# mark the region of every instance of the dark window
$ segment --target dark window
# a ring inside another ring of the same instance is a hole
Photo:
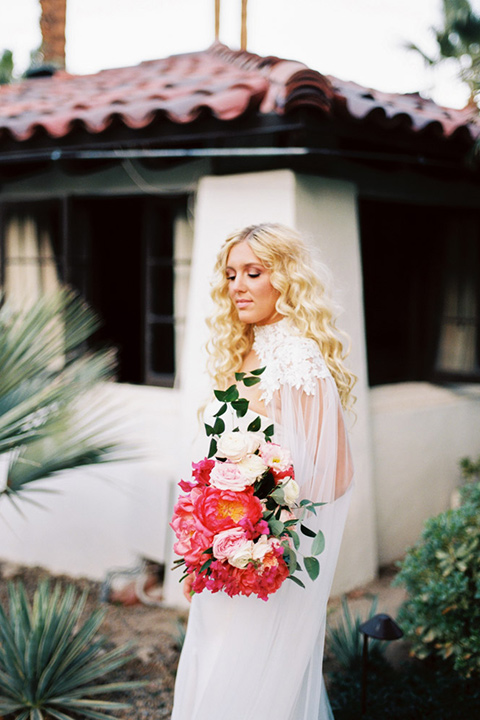
[[[479,355],[479,325],[478,302],[480,282],[479,246],[480,240],[480,216],[478,212],[365,200],[360,203],[360,220],[369,380],[371,385],[408,381],[480,380]]]
[[[187,291],[190,250],[186,237],[186,198],[133,197],[71,198],[60,202],[26,203],[5,206],[2,237],[3,271],[2,284],[12,298],[27,288],[30,295],[45,291],[63,281],[77,289],[100,315],[103,324],[94,341],[114,345],[119,353],[119,381],[173,386],[184,324],[184,295]],[[183,230],[181,248],[176,247],[175,238],[180,223]]]

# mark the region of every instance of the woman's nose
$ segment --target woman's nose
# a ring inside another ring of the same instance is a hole
[[[239,273],[238,273],[235,278],[233,282],[233,287],[234,291],[239,292],[244,291],[245,289],[245,282],[243,276]]]

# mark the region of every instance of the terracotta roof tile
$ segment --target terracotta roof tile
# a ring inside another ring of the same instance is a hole
[[[428,128],[443,138],[462,133],[472,140],[480,136],[480,123],[472,107],[456,110],[441,107],[415,93],[403,95],[385,93],[332,77],[324,76],[300,63],[273,57],[261,57],[250,53],[232,50],[221,44],[215,44],[206,51],[186,54],[142,63],[133,67],[104,70],[93,75],[75,76],[62,71],[50,78],[36,78],[0,87],[0,140],[9,135],[20,142],[30,139],[40,129],[53,138],[64,138],[79,124],[92,134],[101,133],[109,127],[114,118],[119,118],[128,128],[139,129],[149,126],[161,114],[172,123],[189,124],[205,112],[222,121],[237,119],[252,110],[265,114],[283,115],[298,107],[312,107],[331,117],[342,116],[356,122],[362,121],[419,132]]]

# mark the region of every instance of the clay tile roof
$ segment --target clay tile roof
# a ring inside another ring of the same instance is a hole
[[[242,51],[234,51],[218,43],[205,51],[186,54],[145,62],[133,67],[105,70],[92,75],[76,76],[61,71],[49,78],[36,78],[0,87],[0,138],[9,136],[20,143],[29,139],[41,130],[53,138],[65,138],[75,127],[82,126],[93,135],[105,131],[116,118],[132,129],[145,128],[160,116],[173,123],[189,124],[206,112],[221,121],[233,120],[251,111],[281,116],[298,107],[309,107],[332,117],[344,117],[355,122],[373,122],[392,128],[403,127],[416,133],[430,127],[439,137],[446,138],[462,132],[470,141],[480,136],[480,124],[471,107],[458,110],[443,108],[417,94],[400,95],[385,93],[322,75],[301,63],[274,57],[263,57]]]

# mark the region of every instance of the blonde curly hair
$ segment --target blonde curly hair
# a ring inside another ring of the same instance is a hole
[[[356,376],[346,368],[343,361],[348,353],[349,338],[335,327],[335,306],[327,294],[325,285],[312,269],[312,262],[308,249],[296,231],[280,224],[269,223],[250,226],[234,233],[228,237],[219,252],[215,266],[211,295],[215,305],[215,312],[207,321],[211,336],[207,346],[209,357],[208,368],[217,388],[224,389],[232,382],[233,374],[241,368],[244,359],[252,347],[254,339],[253,326],[239,321],[237,310],[229,295],[225,270],[231,248],[238,243],[247,242],[251,249],[270,273],[270,283],[280,294],[275,307],[279,314],[291,319],[303,335],[316,341],[337,386],[343,408],[350,409],[356,401],[351,392],[356,380]]]

